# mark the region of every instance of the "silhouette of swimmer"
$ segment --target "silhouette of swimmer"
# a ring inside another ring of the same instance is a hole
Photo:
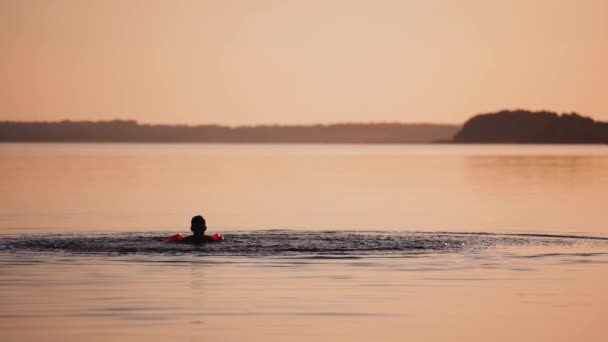
[[[198,244],[208,242],[212,242],[215,240],[210,236],[204,234],[207,228],[205,219],[202,216],[198,215],[191,218],[191,228],[190,228],[193,233],[193,235],[183,238],[180,242],[187,243],[193,243]]]

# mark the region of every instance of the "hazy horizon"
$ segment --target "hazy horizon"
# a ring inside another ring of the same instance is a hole
[[[63,118],[65,119],[47,120],[6,120],[0,119],[0,122],[33,123],[55,123],[68,121],[71,122],[98,122],[121,121],[133,121],[140,125],[157,125],[180,126],[211,126],[234,127],[276,126],[311,126],[354,125],[427,125],[450,126],[462,126],[463,122],[427,122],[371,121],[347,121],[325,122],[295,123],[287,123],[275,122],[247,124],[222,124],[213,122],[187,123],[174,122],[160,123],[156,123],[146,122],[132,118],[111,118],[98,120],[92,119],[79,119]]]
[[[348,122],[409,122],[446,123],[463,122],[472,115],[506,108],[574,112],[608,122],[608,99],[602,91],[608,87],[608,4],[604,1],[468,1],[455,3],[447,0],[421,1],[311,1],[303,2],[234,0],[230,1],[22,1],[0,0],[0,73],[0,120],[104,120],[125,117],[152,124],[191,124],[214,123],[222,125],[297,124]]]
[[[264,122],[249,124],[223,124],[215,122],[195,122],[191,123],[175,122],[168,122],[156,123],[139,120],[135,118],[124,117],[120,117],[99,119],[61,118],[50,120],[40,119],[42,120],[4,120],[0,118],[0,122],[31,123],[49,123],[72,122],[91,122],[96,123],[116,121],[130,122],[134,122],[140,125],[145,125],[188,126],[192,127],[199,126],[216,126],[236,128],[239,127],[254,127],[269,126],[292,127],[298,126],[305,127],[322,126],[345,125],[413,125],[461,126],[474,117],[479,115],[490,114],[508,111],[541,112],[552,112],[547,110],[533,111],[519,108],[517,109],[503,109],[485,113],[476,113],[471,115],[461,122],[451,122],[409,121],[384,121],[380,120],[372,121],[349,121],[346,118],[345,121],[325,122],[312,122],[294,123],[272,122]],[[553,112],[558,115],[563,115],[576,114],[593,120],[599,123],[608,121],[601,120],[591,115],[587,115],[575,112]]]

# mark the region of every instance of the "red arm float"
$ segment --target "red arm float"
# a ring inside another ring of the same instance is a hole
[[[167,241],[172,242],[176,242],[180,241],[185,237],[181,234],[175,234],[175,235],[168,237]]]

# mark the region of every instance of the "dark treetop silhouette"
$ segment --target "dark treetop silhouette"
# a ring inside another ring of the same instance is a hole
[[[581,116],[575,113],[558,115],[557,113],[544,111],[535,112],[522,110],[506,111],[477,115],[467,121],[462,128],[454,137],[453,141],[459,143],[608,143],[608,123],[594,121],[590,118]]]

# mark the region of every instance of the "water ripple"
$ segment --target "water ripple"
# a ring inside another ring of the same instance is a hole
[[[472,252],[497,247],[528,246],[571,246],[587,240],[606,243],[608,240],[594,237],[529,234],[450,233],[396,232],[320,231],[299,231],[261,230],[246,232],[234,232],[225,234],[226,240],[222,242],[197,245],[167,242],[166,237],[172,233],[129,233],[37,235],[27,234],[0,238],[0,252],[19,253],[35,252],[76,254],[143,255],[194,255],[303,257],[319,259],[342,259],[379,256],[412,256],[431,253],[451,253]]]

